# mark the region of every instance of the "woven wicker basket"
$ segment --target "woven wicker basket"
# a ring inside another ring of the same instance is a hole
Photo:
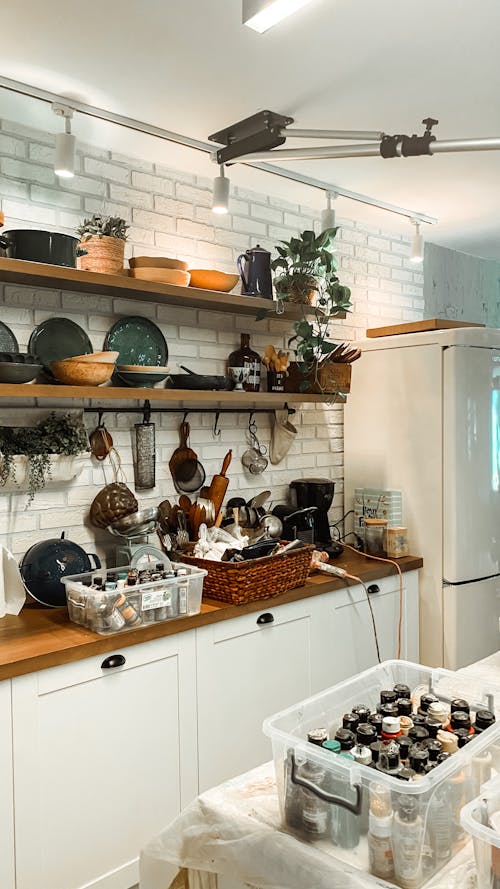
[[[122,272],[124,264],[124,256],[125,240],[107,236],[92,236],[79,243],[82,249],[87,251],[86,255],[80,256],[77,261],[77,266],[79,269],[107,274],[117,274]]]
[[[273,597],[305,584],[311,564],[311,555],[314,547],[308,545],[299,549],[290,551],[281,555],[269,556],[242,562],[220,562],[196,558],[184,552],[178,555],[179,561],[205,569],[208,573],[204,581],[203,596],[235,605],[242,605],[252,601]]]

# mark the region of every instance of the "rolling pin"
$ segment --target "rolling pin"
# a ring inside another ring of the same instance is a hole
[[[229,480],[226,475],[228,469],[232,458],[232,450],[229,450],[224,458],[220,474],[215,475],[213,478],[210,486],[208,499],[213,500],[215,511],[215,515],[217,516],[220,510],[229,484]]]

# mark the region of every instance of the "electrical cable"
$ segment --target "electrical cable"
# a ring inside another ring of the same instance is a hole
[[[397,652],[397,659],[401,659],[401,639],[403,610],[403,587],[402,574],[400,566],[395,560],[374,556],[365,552],[363,555],[367,558],[384,563],[393,565],[396,569],[399,575],[399,617],[398,621]],[[359,555],[359,551],[349,545],[344,543],[343,546]]]

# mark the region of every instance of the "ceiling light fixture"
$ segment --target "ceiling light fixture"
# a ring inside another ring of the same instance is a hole
[[[56,134],[55,145],[55,156],[54,169],[57,176],[61,178],[69,178],[74,177],[76,147],[76,137],[71,134],[71,122],[73,115],[73,109],[67,106],[55,103],[51,106],[53,111],[57,116],[64,118],[65,124],[65,132]]]
[[[213,193],[212,212],[219,214],[227,214],[229,209],[229,200],[230,180],[225,176],[224,165],[220,165],[220,175],[214,178],[213,183]]]
[[[243,0],[243,15],[242,19],[243,23],[258,33],[263,33],[289,16],[308,4],[312,0]]]
[[[412,246],[410,260],[413,263],[422,263],[424,258],[424,245],[423,238],[420,232],[420,222],[416,219],[410,220],[415,227],[415,232],[412,241]]]
[[[321,215],[321,230],[324,231],[330,228],[334,228],[336,224],[335,210],[332,206],[332,198],[334,201],[337,197],[337,193],[327,192],[326,194],[327,204],[326,208],[323,209]]]

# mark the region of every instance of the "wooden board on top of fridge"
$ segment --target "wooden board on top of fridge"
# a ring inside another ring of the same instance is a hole
[[[367,338],[372,338],[406,334],[411,333],[465,327],[485,327],[486,325],[481,323],[467,322],[436,318],[419,321],[376,328],[367,329],[366,334]]]

